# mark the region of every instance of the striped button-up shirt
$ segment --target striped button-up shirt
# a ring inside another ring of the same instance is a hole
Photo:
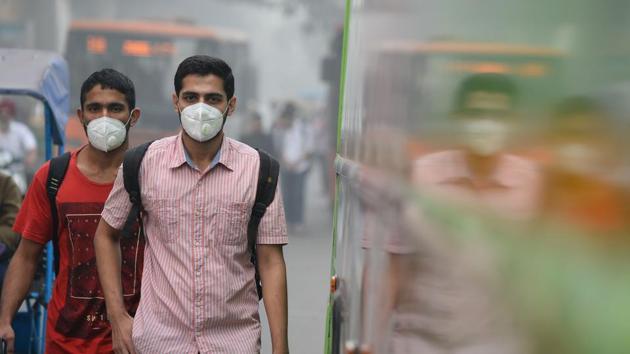
[[[258,300],[254,279],[254,268],[250,261],[247,243],[247,227],[256,193],[259,165],[258,153],[251,147],[226,137],[223,140],[218,161],[205,171],[200,171],[188,163],[180,134],[154,142],[148,149],[140,169],[141,196],[145,212],[143,219],[147,237],[141,299],[133,324],[133,341],[139,353],[255,353],[259,351],[261,329],[258,311]],[[260,223],[257,244],[284,244],[288,242],[282,199],[278,187],[276,196]],[[121,229],[131,208],[128,196],[124,188],[121,170],[101,216],[112,228]]]

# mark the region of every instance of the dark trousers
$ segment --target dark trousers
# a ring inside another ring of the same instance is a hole
[[[286,220],[288,224],[300,224],[304,222],[304,211],[305,197],[304,199],[305,191],[305,182],[308,171],[298,173],[287,171],[285,171],[282,176],[282,190],[285,210]]]

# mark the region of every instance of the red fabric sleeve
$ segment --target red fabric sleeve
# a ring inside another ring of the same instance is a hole
[[[27,192],[13,227],[13,230],[18,233],[24,238],[37,243],[44,244],[51,239],[52,220],[50,206],[46,190],[46,182],[48,175],[49,167],[49,163],[46,163],[37,171],[31,184]]]

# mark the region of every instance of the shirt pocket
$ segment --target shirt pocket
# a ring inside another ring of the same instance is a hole
[[[246,245],[247,241],[247,226],[250,216],[250,209],[248,203],[233,203],[220,207],[214,219],[216,229],[218,233],[215,238],[219,243],[233,245]]]
[[[157,235],[151,235],[160,241],[169,243],[175,241],[179,236],[179,216],[181,212],[179,202],[178,200],[164,199],[154,200],[155,207],[153,209],[153,215],[155,222]]]

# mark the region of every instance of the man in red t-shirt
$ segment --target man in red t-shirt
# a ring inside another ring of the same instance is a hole
[[[93,243],[93,239],[104,204],[112,188],[118,170],[128,146],[127,132],[140,118],[140,110],[135,107],[135,90],[132,82],[126,76],[112,69],[106,69],[93,73],[81,86],[81,108],[76,112],[87,133],[89,144],[72,153],[69,166],[56,198],[59,224],[58,234],[59,268],[48,310],[45,353],[108,353],[112,351],[111,328],[108,321],[103,294],[98,278]],[[0,336],[7,341],[9,353],[13,352],[15,334],[11,326],[11,320],[28,291],[45,245],[51,239],[52,227],[51,209],[47,194],[46,185],[50,164],[46,163],[37,172],[27,194],[14,226],[14,230],[21,235],[22,239],[6,274],[0,306]],[[136,234],[123,240],[121,249],[123,289],[128,310],[133,314],[139,301],[140,280],[143,261],[144,239]]]

